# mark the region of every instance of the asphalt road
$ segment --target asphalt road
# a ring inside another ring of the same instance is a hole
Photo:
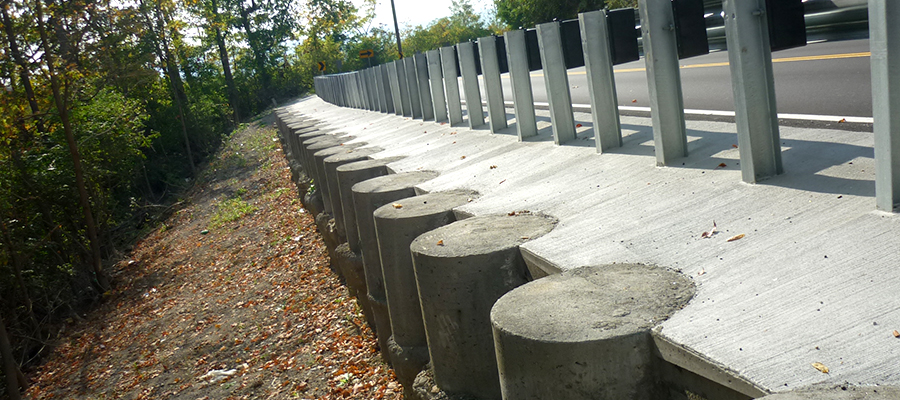
[[[821,116],[854,117],[872,117],[869,52],[869,41],[865,39],[816,43],[811,43],[804,47],[780,51],[773,53],[773,66],[779,114],[797,114]],[[727,51],[718,51],[708,55],[682,60],[681,74],[685,108],[698,110],[733,111],[733,99]],[[643,60],[616,66],[615,71],[619,106],[649,107],[646,73]],[[573,104],[590,104],[584,67],[569,70],[569,77]],[[547,102],[541,71],[534,71],[532,75],[533,90],[536,102]],[[512,100],[508,76],[504,75],[504,98]]]

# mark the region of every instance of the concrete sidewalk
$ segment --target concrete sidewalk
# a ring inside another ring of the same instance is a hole
[[[534,277],[588,265],[627,263],[654,264],[683,272],[697,283],[697,295],[686,307],[657,328],[657,341],[664,359],[750,396],[785,391],[821,382],[861,385],[900,385],[900,340],[891,333],[900,329],[900,215],[875,211],[873,133],[781,127],[785,174],[756,185],[742,183],[734,123],[687,121],[690,156],[670,167],[657,168],[649,118],[622,117],[624,146],[604,154],[596,154],[590,114],[575,113],[579,139],[561,146],[553,145],[547,111],[537,111],[540,135],[522,143],[517,140],[513,116],[509,113],[510,129],[491,135],[486,124],[479,130],[330,105],[315,97],[306,97],[289,108],[321,122],[322,126],[351,134],[360,142],[386,149],[372,157],[407,156],[388,166],[395,172],[434,170],[441,176],[418,187],[423,191],[476,190],[482,196],[456,210],[473,216],[529,210],[558,217],[559,225],[550,233],[522,246]],[[812,366],[815,361],[829,367],[827,375]],[[716,224],[718,232],[709,238],[700,237]]]

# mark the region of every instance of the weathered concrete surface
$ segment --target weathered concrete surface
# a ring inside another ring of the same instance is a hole
[[[481,215],[523,210],[540,211],[559,217],[559,225],[549,234],[522,246],[533,274],[566,270],[586,265],[632,262],[672,267],[694,278],[698,288],[696,299],[662,326],[656,335],[693,355],[678,359],[668,354],[669,359],[707,377],[704,365],[740,377],[761,391],[785,391],[817,383],[868,385],[900,385],[895,365],[900,355],[900,342],[890,332],[900,329],[900,302],[896,299],[900,280],[900,216],[875,211],[872,133],[781,127],[785,174],[753,186],[741,182],[733,123],[687,121],[690,156],[665,168],[657,168],[648,118],[622,117],[623,147],[599,155],[595,152],[590,114],[575,113],[579,139],[560,147],[551,144],[545,112],[538,111],[540,135],[519,143],[513,130],[499,134],[332,106],[316,98],[306,98],[291,109],[315,119],[326,129],[339,129],[386,150],[378,156],[408,156],[388,166],[396,172],[424,169],[440,171],[441,176],[419,187],[427,192],[464,188],[478,191],[483,197],[460,208],[468,214]],[[711,229],[714,220],[720,232],[706,240],[700,234]],[[825,375],[810,365],[819,361],[831,369]],[[747,236],[731,243],[725,240],[739,233]]]
[[[398,161],[404,157],[390,157],[385,159],[359,161],[346,164],[337,167],[335,171],[338,177],[338,188],[340,195],[348,243],[351,251],[360,253],[358,228],[355,207],[353,202],[352,187],[358,183],[376,177],[385,175],[389,172],[387,168],[387,163]]]
[[[376,209],[373,214],[377,236],[386,297],[389,311],[392,335],[390,348],[393,364],[398,380],[407,392],[412,388],[415,377],[429,360],[427,342],[420,304],[415,272],[409,246],[416,237],[426,232],[456,221],[452,209],[475,199],[476,193],[467,191],[458,190],[446,192],[439,192],[401,199]]]
[[[360,245],[365,272],[368,294],[373,311],[378,334],[378,341],[384,357],[389,360],[389,351],[388,340],[391,335],[390,318],[384,286],[384,282],[373,216],[374,211],[380,207],[393,201],[416,195],[416,186],[437,177],[438,173],[431,171],[415,171],[381,176],[357,183],[351,188],[359,233]]]
[[[435,381],[439,388],[449,393],[469,395],[485,400],[502,398],[490,321],[490,309],[500,296],[529,281],[529,275],[519,250],[521,244],[551,232],[556,221],[549,216],[531,214],[515,215],[500,214],[474,217],[455,222],[420,235],[410,245],[420,296],[423,318]]]
[[[865,387],[857,387],[845,385],[836,385],[828,387],[820,387],[800,389],[788,393],[771,395],[761,398],[761,400],[891,400],[900,399],[900,388],[896,387],[877,387],[873,386]]]
[[[576,400],[608,399],[613,400],[654,400],[666,398],[668,390],[657,367],[650,330],[686,305],[694,293],[693,281],[683,275],[657,267],[634,264],[614,264],[574,269],[540,279],[516,288],[499,299],[490,311],[503,398],[511,400],[539,399]]]
[[[336,169],[341,165],[363,160],[367,159],[372,155],[384,150],[378,147],[371,147],[359,148],[354,145],[359,143],[354,143],[331,155],[324,158],[322,162],[325,178],[325,184],[329,187],[328,192],[330,197],[332,214],[335,220],[335,226],[341,236],[345,238],[345,226],[341,196]],[[321,154],[329,149],[317,152],[317,154]]]

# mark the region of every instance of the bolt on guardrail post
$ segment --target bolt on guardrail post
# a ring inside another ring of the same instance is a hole
[[[406,67],[404,59],[401,59],[394,62],[397,70],[397,76],[400,93],[399,97],[401,105],[402,115],[408,117],[413,117],[413,111],[406,71]]]
[[[516,122],[517,133],[520,141],[528,137],[537,135],[537,130],[532,87],[527,55],[525,34],[524,30],[507,31],[504,35],[506,46],[507,55]]]
[[[656,151],[657,165],[662,166],[666,165],[675,159],[687,156],[687,142],[681,80],[680,76],[674,18],[671,0],[639,0],[639,10],[649,92],[654,141]]]
[[[764,0],[725,0],[723,4],[728,52],[735,106],[738,144],[741,163],[742,181],[752,183],[783,173],[783,169],[771,53],[768,24]]]
[[[900,4],[895,0],[869,0],[869,16],[874,126],[875,141],[874,145],[876,169],[876,207],[881,210],[891,212],[900,201],[900,73],[900,28],[896,23],[900,18]]]
[[[411,114],[412,118],[421,119],[422,117],[422,107],[420,91],[418,85],[416,66],[415,67],[414,57],[407,57],[402,60],[406,74],[406,79],[408,88],[411,110]]]
[[[422,116],[423,120],[434,120],[434,111],[432,101],[432,95],[429,86],[429,75],[427,58],[424,53],[417,53],[412,57],[414,60],[415,68],[419,91],[419,96],[421,101],[422,111]]]
[[[448,117],[443,81],[443,76],[441,68],[441,61],[440,50],[437,49],[428,51],[426,56],[429,73],[433,108],[433,116],[436,122],[440,122],[447,121]]]
[[[474,49],[474,43],[470,42],[464,42],[456,45],[459,57],[459,65],[462,77],[469,123],[469,127],[474,128],[485,124],[484,114],[479,86]]]
[[[398,78],[397,61],[392,62],[387,64],[387,73],[389,81],[390,81],[391,93],[393,104],[394,113],[397,115],[403,115],[403,107],[401,99],[401,94],[399,80]]]
[[[594,11],[579,14],[582,42],[585,55],[585,66],[592,108],[593,128],[595,135],[596,150],[600,153],[622,145],[621,127],[618,109],[618,104],[612,57],[610,51],[606,15],[606,11]]]
[[[544,79],[549,105],[554,142],[558,145],[576,139],[576,134],[571,96],[563,51],[562,41],[558,21],[536,25],[544,75]]]
[[[505,108],[503,90],[500,74],[500,68],[497,50],[497,40],[495,36],[483,37],[478,39],[478,44],[485,89],[485,93],[487,98],[489,125],[492,133],[496,133],[499,130],[508,127]]]

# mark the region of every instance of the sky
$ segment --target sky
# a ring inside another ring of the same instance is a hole
[[[395,0],[398,22],[402,31],[405,25],[411,26],[420,25],[424,25],[436,19],[450,15],[451,0]],[[393,29],[393,19],[391,11],[391,0],[377,0],[375,10],[375,18],[373,22],[373,26],[377,26],[383,24]],[[470,0],[477,14],[482,13],[485,9],[493,7],[493,0]],[[361,7],[364,2],[360,0],[352,0],[357,7]]]

